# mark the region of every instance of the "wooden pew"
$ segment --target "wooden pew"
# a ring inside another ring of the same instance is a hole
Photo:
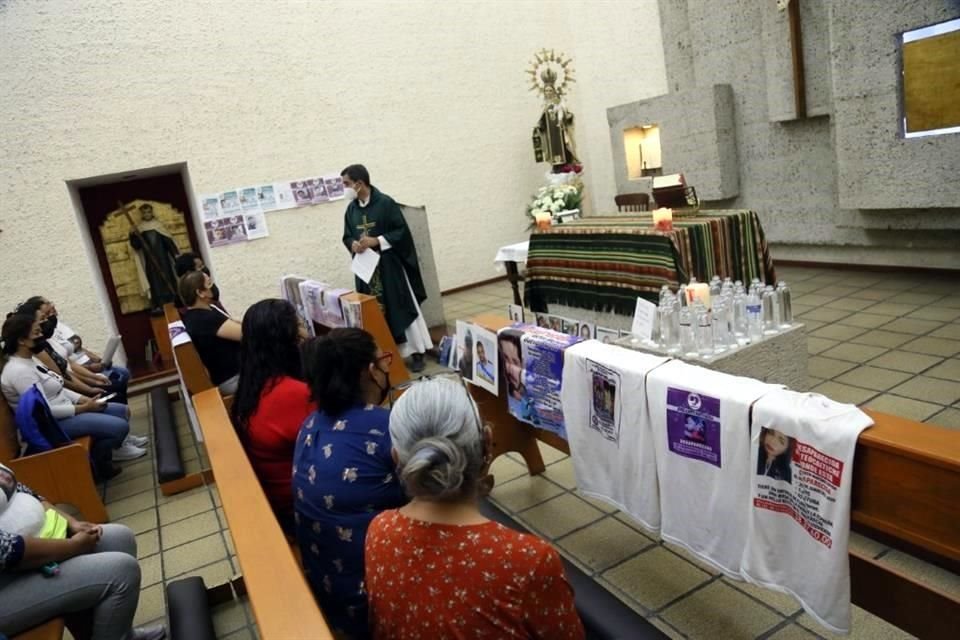
[[[90,522],[103,523],[108,522],[108,515],[94,481],[89,456],[92,439],[87,436],[78,439],[68,445],[45,452],[20,457],[20,446],[13,412],[5,400],[0,399],[0,461],[14,471],[19,481],[30,487],[53,504],[68,503],[76,507]]]
[[[186,387],[187,391],[192,395],[213,387],[209,374],[192,342],[187,342],[173,347],[174,357],[179,374]],[[163,308],[168,327],[173,323],[182,321],[179,312],[172,303],[166,303]]]
[[[191,343],[174,347],[179,372],[190,396],[183,401],[192,403],[212,468],[209,475],[215,477],[243,576],[232,581],[236,593],[249,595],[261,637],[282,640],[289,638],[333,638],[300,568],[299,549],[282,532],[230,420],[227,407],[230,398],[223,398],[209,380],[199,357],[193,358],[188,351],[196,352]],[[375,297],[353,293],[343,297],[348,301],[360,303],[363,328],[372,334],[381,350],[397,354],[398,350]],[[394,356],[390,369],[391,382],[409,381],[409,374],[401,358]],[[208,589],[212,601],[222,601],[230,597],[221,585]],[[169,304],[165,311],[170,322],[180,320],[176,309]],[[317,327],[319,335],[328,331],[330,327]],[[186,385],[186,376],[192,376],[193,384]],[[182,360],[180,347],[188,348]]]
[[[221,396],[216,389],[209,389],[194,396],[195,408],[209,458],[218,482],[218,488],[243,574],[243,583],[254,611],[260,636],[266,640],[286,640],[291,638],[332,639],[332,635],[295,558],[231,423]]]
[[[876,424],[859,435],[855,457],[851,509],[852,528],[880,537],[886,544],[923,557],[954,572],[960,572],[960,438],[956,431],[868,410]],[[912,634],[925,638],[953,637],[960,624],[960,594],[950,594],[920,583],[899,571],[856,552],[850,551],[852,602]],[[569,443],[554,434],[521,422],[509,414],[505,400],[471,386],[482,415],[493,429],[492,457],[513,451],[522,455],[532,476],[546,470],[537,443],[542,442],[569,455]],[[474,324],[494,332],[511,325],[512,321],[498,315],[484,314],[470,319]]]
[[[371,334],[382,351],[394,354],[389,370],[391,384],[395,385],[408,381],[410,376],[387,324],[386,320],[375,297],[355,292],[344,296],[340,299],[349,302],[358,302],[361,307],[361,316],[364,330]]]
[[[38,454],[20,457],[20,447],[13,413],[6,401],[0,398],[0,461],[15,473],[18,481],[28,486],[53,504],[71,504],[79,510],[83,518],[90,522],[103,523],[108,522],[108,515],[93,480],[89,457],[91,438],[83,437],[68,445]],[[61,640],[66,624],[64,618],[56,618],[13,637],[13,640]]]

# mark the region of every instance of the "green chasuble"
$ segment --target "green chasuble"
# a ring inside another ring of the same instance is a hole
[[[416,319],[418,314],[410,289],[416,297],[416,303],[421,303],[427,298],[419,266],[414,241],[399,206],[392,198],[372,186],[370,199],[365,207],[361,207],[358,200],[351,201],[346,210],[343,242],[349,252],[353,242],[365,234],[374,237],[383,236],[391,246],[389,250],[371,249],[381,252],[380,262],[369,285],[356,277],[356,291],[377,297],[395,341],[400,345],[406,342],[405,331]]]

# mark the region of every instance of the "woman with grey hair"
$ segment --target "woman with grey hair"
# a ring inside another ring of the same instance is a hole
[[[489,467],[490,431],[482,426],[477,409],[463,384],[447,378],[414,383],[393,406],[389,427],[398,473],[411,502],[400,508],[379,514],[369,526],[365,550],[365,573],[372,635],[378,640],[418,637],[461,637],[468,632],[479,637],[578,639],[585,635],[574,606],[573,590],[565,579],[559,555],[547,542],[485,519],[476,503]]]

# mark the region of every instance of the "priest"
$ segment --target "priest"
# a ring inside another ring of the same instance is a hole
[[[356,288],[360,292],[376,296],[385,314],[387,322],[403,358],[410,358],[409,367],[414,373],[424,370],[424,353],[433,346],[427,325],[419,305],[427,298],[419,266],[414,241],[400,208],[394,200],[371,185],[368,171],[363,165],[355,164],[347,167],[341,172],[345,197],[350,201],[345,214],[343,242],[352,255],[373,250],[380,254],[380,261],[369,283],[356,278]]]

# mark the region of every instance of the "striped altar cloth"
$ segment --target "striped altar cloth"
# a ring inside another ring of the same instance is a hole
[[[656,302],[661,286],[665,284],[675,288],[693,276],[700,281],[708,281],[714,274],[749,283],[755,276],[768,283],[775,283],[775,270],[759,220],[755,212],[746,210],[703,210],[685,217],[674,210],[673,231],[662,232],[654,230],[651,215],[624,217],[592,217],[553,226],[546,230],[535,230],[531,236],[527,263],[525,294],[529,306],[536,311],[545,311],[549,303],[632,315],[638,295]]]

